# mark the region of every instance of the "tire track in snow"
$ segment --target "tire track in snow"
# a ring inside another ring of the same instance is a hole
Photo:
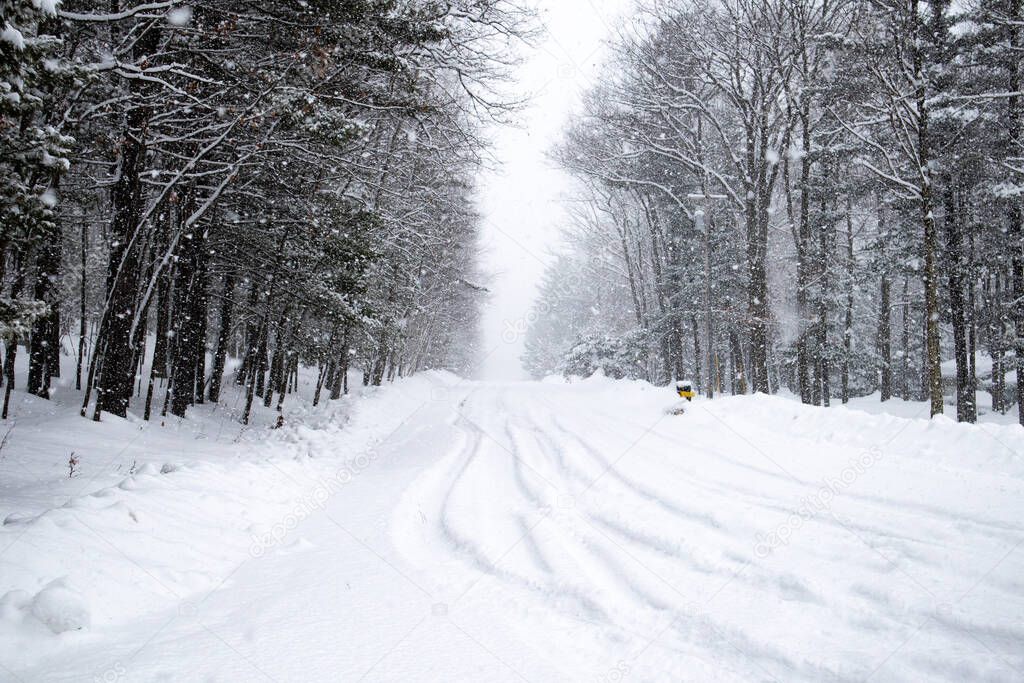
[[[909,509],[936,518],[946,525],[966,523],[991,530],[988,535],[999,540],[1015,542],[1024,534],[1024,526],[1015,525],[961,511],[953,512],[946,508],[904,499],[887,498],[857,492],[846,488],[841,495],[845,498],[879,506],[887,512],[905,515]],[[779,421],[757,421],[757,433],[767,432],[782,439],[804,443],[816,450],[821,449],[825,442],[810,435],[793,434],[779,428]],[[823,486],[822,481],[807,481],[755,467],[731,457],[716,448],[716,456],[738,467],[749,468],[775,478],[781,477],[793,484],[798,484],[808,489],[817,490]],[[653,428],[648,434],[666,443],[677,445],[675,440]],[[894,453],[887,453],[887,459],[896,459],[906,462],[914,462],[914,459]],[[872,446],[863,446],[855,449],[850,454],[855,456],[869,450]],[[705,412],[718,420],[723,419],[704,407]],[[876,447],[884,448],[890,441],[882,440]],[[747,495],[762,497],[747,488]],[[901,434],[901,429],[890,440]],[[906,540],[914,540],[907,537],[902,537]]]
[[[536,453],[543,456],[544,462],[554,465],[559,480],[568,492],[570,480],[565,478],[564,462],[558,449],[544,434],[539,425],[527,414],[519,419],[503,400],[500,414],[504,415],[504,433],[511,446],[514,477],[521,492],[539,508],[545,511],[545,524],[543,529],[526,535],[547,566],[560,566],[562,575],[589,578],[589,585],[571,584],[573,593],[586,595],[595,604],[601,604],[601,595],[614,586],[618,586],[620,596],[638,599],[645,605],[661,610],[668,609],[665,605],[624,578],[627,574],[621,564],[610,555],[606,548],[595,542],[593,535],[585,533],[585,527],[572,518],[580,510],[560,510],[557,499],[552,506],[525,481],[524,468],[527,453]],[[555,582],[551,587],[555,593],[566,588],[564,580]],[[535,461],[528,466],[539,476],[539,464]],[[613,612],[608,606],[601,609],[606,615]],[[605,617],[605,623],[611,627],[616,625]],[[544,479],[548,485],[558,488],[551,480]],[[555,536],[553,540],[546,540],[547,535]],[[530,448],[531,441],[537,448]]]
[[[679,552],[681,545],[652,535],[648,532],[622,521],[613,520],[605,515],[587,512],[581,505],[576,507],[586,518],[591,526],[597,525],[627,544],[653,552],[664,559],[681,564],[700,574],[727,577],[750,564],[754,558],[748,553],[726,550],[722,554],[729,564],[716,564],[709,560],[698,559],[692,555],[698,548],[690,546],[688,555],[682,556]],[[678,515],[679,508],[664,500],[659,500],[644,487],[634,483],[616,470],[612,476],[616,477],[636,495],[637,501],[641,506],[653,502],[675,513],[686,521],[693,521],[693,516],[689,514]],[[552,417],[548,421],[556,428],[564,440],[574,440],[598,467],[599,471],[604,471],[608,466],[608,461],[579,437],[561,425],[557,417]],[[558,454],[553,460],[568,461],[562,455],[562,449],[555,440],[537,427],[535,436],[540,441],[547,444],[547,450]],[[816,595],[797,581],[789,580],[790,593],[806,596],[808,601],[820,601]],[[733,540],[732,536],[721,531],[720,525],[709,525],[726,542]],[[573,473],[585,489],[591,483],[592,478]],[[756,583],[755,579],[747,579],[751,584]]]
[[[622,642],[643,642],[636,633],[665,634],[663,646],[676,654],[651,668],[637,670],[638,680],[673,679],[686,672],[683,662],[714,663],[716,674],[741,680],[852,680],[870,674],[872,656],[863,647],[906,638],[909,619],[928,616],[922,605],[894,603],[876,589],[893,583],[892,567],[835,532],[843,525],[823,514],[813,521],[822,528],[806,532],[820,541],[803,545],[780,560],[754,564],[706,615],[689,610],[686,595],[707,595],[730,576],[729,567],[749,562],[760,511],[778,518],[795,512],[785,501],[806,495],[811,485],[765,472],[718,453],[722,445],[700,444],[694,466],[676,466],[660,444],[678,442],[654,431],[654,456],[628,474],[613,464],[609,449],[628,438],[628,421],[610,415],[592,427],[593,415],[564,417],[546,411],[544,398],[511,388],[470,396],[465,407],[473,419],[455,421],[466,442],[457,459],[445,461],[434,483],[439,495],[441,554],[456,557],[483,592],[474,603],[533,596],[525,602],[592,625],[599,632],[630,635]],[[915,517],[915,509],[885,518],[885,506],[850,497],[847,501],[859,531],[913,571],[935,560],[929,549],[942,546],[943,537],[923,545],[896,528]],[[809,648],[807,643],[772,637],[787,627],[754,628],[738,612],[748,608],[766,610],[765,619],[803,624],[853,625],[846,653]],[[937,644],[963,646],[956,633],[965,628],[992,642],[1010,660],[1021,636],[1018,629],[985,622],[949,620],[932,625]],[[529,511],[546,509],[558,489],[575,498],[575,507],[563,514],[548,515],[534,525]],[[892,679],[911,679],[928,671],[925,663],[902,660],[899,670],[887,670]],[[486,549],[490,541],[519,537],[504,554]],[[605,469],[599,496],[579,495]],[[689,550],[702,548],[721,551],[719,563]],[[717,459],[728,467],[707,471],[694,469]],[[823,577],[835,584],[831,593],[809,579]],[[746,483],[714,481],[727,473]],[[653,521],[634,514],[642,507],[651,510]],[[685,530],[678,542],[670,536],[676,527]],[[647,482],[661,471],[660,488]],[[741,553],[736,542],[750,544]],[[840,674],[829,662],[840,663]]]
[[[723,643],[734,649],[738,649],[753,659],[760,659],[776,665],[780,664],[791,673],[800,671],[800,667],[775,646],[754,641],[741,630],[737,630],[706,615],[695,615],[680,607],[678,603],[686,600],[680,590],[603,534],[591,532],[579,535],[590,556],[599,562],[617,586],[620,597],[626,597],[639,608],[663,615],[668,615],[675,630],[713,650],[721,651]],[[652,549],[659,553],[668,561],[691,565],[667,548],[667,544],[653,540],[636,531],[611,522],[606,518],[577,507],[576,511],[587,518],[586,525],[596,530],[598,524],[641,547]],[[552,462],[568,462],[555,441],[539,427],[531,414],[534,425],[533,436]],[[674,599],[665,600],[642,586],[644,582],[638,576],[651,575],[656,577],[655,583],[667,586]],[[724,568],[701,565],[700,571],[728,580],[730,572]],[[828,672],[818,667],[812,667],[807,673],[807,680],[818,680]],[[579,441],[578,437],[560,425],[556,425],[560,435]],[[590,450],[591,457],[603,468],[607,466],[607,460]],[[635,493],[643,499],[643,487],[631,486]],[[623,554],[637,565],[635,567],[622,559]],[[818,601],[807,590],[807,601]],[[589,483],[590,478],[583,478],[582,483]],[[755,663],[754,669],[761,669],[761,665]],[[563,465],[563,475],[569,471]],[[577,472],[569,476],[580,477]]]
[[[593,446],[584,438],[564,427],[556,416],[552,416],[551,422],[561,437],[578,445],[583,452],[601,465],[605,476],[609,476],[644,500],[650,501],[679,518],[692,523],[697,523],[707,528],[722,531],[722,523],[711,513],[685,508],[678,504],[668,500],[660,493],[633,480],[622,473],[613,462],[604,457],[597,448]]]
[[[810,605],[817,605],[829,611],[832,617],[845,621],[849,621],[857,615],[849,616],[844,614],[842,606],[827,600],[809,585],[807,579],[788,573],[767,573],[762,571],[750,576],[744,574],[738,577],[741,582],[766,594],[777,594],[791,600]],[[671,544],[630,527],[599,516],[593,516],[593,521],[603,524],[606,530],[634,546],[646,548],[660,554],[670,560],[677,559],[671,550]],[[574,440],[604,467],[609,461],[601,455],[596,447],[590,445],[585,437],[581,437],[565,427],[556,416],[551,421],[563,437]],[[794,510],[774,503],[766,497],[758,495],[750,495],[760,507],[791,514]],[[727,552],[722,555],[745,565],[752,562],[753,558],[747,553],[736,554]],[[720,495],[725,493],[722,488],[702,482],[693,482],[704,489]],[[633,483],[612,466],[608,473],[628,486]],[[706,574],[722,576],[729,574],[721,568],[703,565]],[[630,487],[642,496],[650,491],[641,485],[634,485]],[[835,564],[836,558],[828,553],[821,553],[820,558]],[[842,527],[829,517],[823,522],[836,527]],[[828,674],[827,669],[814,669],[818,672],[809,676]],[[889,626],[901,626],[899,621],[890,621]],[[889,580],[883,574],[879,574],[879,581]],[[849,558],[845,558],[841,564],[849,564]],[[606,430],[612,429],[605,424],[601,427]],[[657,496],[652,496],[653,502],[658,503]]]
[[[603,529],[629,545],[653,552],[665,560],[682,565],[687,569],[702,574],[726,579],[731,576],[755,588],[764,588],[779,592],[793,600],[808,603],[824,604],[824,598],[808,586],[805,581],[791,574],[747,576],[742,570],[752,563],[754,558],[748,554],[724,551],[723,556],[731,561],[732,566],[718,565],[679,553],[682,545],[653,535],[644,530],[600,514],[585,513],[591,523],[600,525]],[[573,439],[585,447],[580,438],[559,424],[557,418],[551,418],[562,435]],[[596,449],[589,447],[590,455],[603,466],[608,461],[595,453]],[[674,569],[669,575],[677,575],[678,570]]]
[[[743,576],[740,580],[752,587],[777,591],[793,600],[809,603],[826,604],[825,598],[810,586],[810,578],[789,574],[767,574],[762,572],[753,576]],[[836,567],[837,571],[853,562],[866,569],[876,576],[879,584],[889,583],[894,560],[886,554],[866,556],[842,554],[838,556],[831,550],[812,547],[807,553]],[[762,509],[775,511],[787,516],[797,514],[797,509],[776,503],[773,499],[741,487],[729,492],[718,486],[687,476],[685,480],[726,501],[734,498],[737,491],[752,504]],[[849,521],[841,523],[826,513],[809,520],[845,533],[850,527],[876,538],[897,537],[906,543],[917,543],[942,547],[940,542],[930,543],[898,534],[892,534],[890,530]],[[642,532],[619,524],[612,524],[608,530],[629,542],[647,547],[657,552],[665,553],[665,545],[651,539]],[[941,567],[941,562],[905,546],[897,547],[889,545],[897,554],[897,561],[906,560],[930,569]],[[563,426],[558,417],[552,417],[552,422],[563,435],[577,442],[599,461],[606,464],[607,460],[598,453],[599,449],[589,444],[587,438],[579,436]],[[753,563],[754,557],[745,550],[741,552],[728,550],[723,552],[723,556],[743,565]],[[627,479],[613,466],[607,473],[614,478]],[[757,529],[752,526],[742,538],[753,539]],[[599,427],[605,431],[611,431],[607,421]],[[670,441],[664,435],[649,432],[664,441]],[[881,556],[887,558],[890,565],[880,565]],[[662,502],[652,495],[653,503]],[[639,486],[639,491],[646,491],[645,487]],[[917,571],[912,567],[910,571],[913,575]],[[727,542],[733,538],[727,534]],[[720,503],[712,503],[716,508]]]
[[[588,513],[578,507],[560,510],[549,518],[545,529],[557,532],[556,541],[538,541],[538,546],[549,547],[544,556],[548,558],[554,555],[570,560],[574,566],[573,575],[587,575],[596,586],[588,593],[599,594],[612,586],[618,586],[617,593],[654,610],[663,611],[670,609],[672,605],[641,589],[636,581],[630,581],[626,578],[631,574],[605,543],[600,542],[592,531],[588,530],[586,522],[576,519],[576,515],[589,517]],[[551,461],[558,461],[558,456],[553,454],[553,444],[537,430],[518,428],[522,431],[527,431],[539,450]],[[516,436],[510,420],[508,426],[508,434],[517,444],[517,450],[522,453],[523,445],[520,437]]]
[[[822,547],[814,545],[801,551],[835,567],[825,575],[841,576],[851,563],[865,567],[876,586],[892,586],[892,571],[898,566],[911,576],[932,576],[948,574],[946,551],[982,537],[997,544],[1019,541],[1018,526],[975,515],[963,514],[933,505],[921,504],[844,490],[836,497],[851,506],[841,522],[825,512],[814,517],[810,522],[843,532],[856,531],[875,553],[865,552],[854,543],[843,552],[836,552],[836,546]],[[867,598],[878,611],[871,630],[891,632],[895,638],[906,626],[907,607],[893,604],[889,599],[875,599],[878,590],[872,589],[865,596],[863,584],[848,586],[845,594],[835,596],[826,603],[821,595],[808,587],[807,581],[791,574],[762,574],[744,582],[802,601],[821,604],[829,609],[832,618],[862,628],[864,615],[851,607],[850,595]],[[798,510],[749,489],[737,487],[731,494],[738,492],[759,508],[787,515],[797,514]],[[992,639],[1003,644],[1008,657],[1020,643],[1024,632],[1014,628],[995,629]],[[1008,599],[1020,596],[1013,582],[1005,582],[996,577],[986,577],[984,585],[1003,593]],[[934,606],[910,608],[919,623],[934,616]],[[921,528],[923,521],[929,532],[914,537],[897,531],[900,527]],[[944,624],[950,636],[965,632],[964,625]],[[672,444],[677,441],[653,429],[650,433],[659,441]],[[810,438],[798,435],[795,440],[820,448],[821,444]],[[609,422],[594,425],[597,429],[610,432]],[[892,520],[892,525],[871,523],[869,519]],[[735,459],[719,453],[722,460],[738,465]],[[693,481],[707,490],[713,488],[704,482]],[[801,487],[823,486],[800,481]],[[986,635],[985,628],[971,628]],[[789,478],[788,485],[798,483]]]
[[[929,549],[944,550],[950,546],[961,544],[968,535],[959,527],[960,517],[946,513],[936,513],[934,506],[922,506],[931,514],[939,518],[929,520],[931,530],[927,540],[899,533],[892,528],[861,521],[868,516],[905,520],[908,512],[900,508],[901,503],[889,502],[883,509],[884,515],[870,515],[870,509],[878,509],[877,503],[884,499],[858,494],[846,489],[835,498],[857,504],[861,508],[845,515],[842,521],[832,517],[831,508],[816,515],[808,521],[847,534],[852,530],[856,531],[860,541],[867,543],[878,552],[878,547],[884,547],[896,554],[882,554],[890,563],[905,561],[912,565],[908,571],[913,575],[917,573],[913,565],[928,570],[940,569],[945,561],[944,557],[935,557],[925,551]],[[823,483],[804,484],[786,498],[795,501],[794,505],[779,504],[777,496],[773,498],[737,484],[726,489],[716,484],[710,484],[695,477],[686,477],[689,483],[726,499],[733,499],[740,493],[751,505],[783,515],[783,519],[800,514],[799,503],[822,490]],[[840,565],[852,562],[873,571],[877,570],[878,555],[863,558],[859,555],[847,556]],[[983,535],[1001,543],[1018,541],[1021,535],[1005,534],[998,531],[992,532],[981,531]],[[825,548],[811,548],[809,552],[825,562],[837,564],[835,553]],[[652,429],[648,435],[677,447],[677,441]],[[738,462],[716,449],[712,456],[733,464]],[[593,426],[607,433],[611,431],[607,420]],[[987,521],[968,518],[966,523],[986,525]],[[798,482],[787,478],[785,483],[795,488]],[[759,529],[753,528],[747,537],[752,539]],[[1013,527],[995,523],[996,529]],[[864,507],[869,507],[869,514],[864,514]]]
[[[480,435],[471,430],[465,428],[458,422],[454,425],[464,435],[465,443],[458,459],[460,462],[456,467],[440,503],[438,514],[439,531],[442,537],[456,553],[467,556],[473,565],[480,571],[490,571],[492,566],[486,556],[476,544],[460,535],[455,529],[450,511],[454,492],[475,456],[481,439]]]
[[[561,604],[565,596],[589,606],[583,615],[593,619],[596,614],[608,628],[620,629],[619,622],[624,616],[622,604],[633,605],[632,611],[649,613],[639,623],[649,624],[652,616],[671,614],[673,620],[681,614],[677,605],[642,587],[643,582],[637,578],[637,571],[622,560],[622,553],[594,530],[593,522],[571,519],[574,513],[585,515],[583,510],[572,510],[545,517],[543,528],[531,528],[521,523],[524,545],[532,558],[550,573],[550,582],[546,585],[523,580],[507,570],[493,571],[491,575],[533,590],[548,599]],[[543,454],[545,463],[555,464],[561,482],[566,483],[564,463],[557,446],[532,417],[519,418],[503,399],[494,414],[503,415],[503,431],[511,448],[512,477],[515,481],[517,492],[539,508],[551,509],[535,487],[528,483],[525,467],[538,475],[543,466],[527,454]],[[568,582],[558,576],[586,577],[588,583]],[[571,609],[568,616],[579,618],[581,613]]]
[[[513,545],[493,559],[484,551],[482,545],[476,541],[472,532],[460,531],[456,520],[460,515],[453,510],[454,501],[465,481],[472,465],[480,460],[480,453],[485,440],[492,438],[469,419],[460,414],[453,425],[466,440],[453,466],[440,463],[427,473],[427,481],[420,481],[418,486],[438,489],[433,493],[421,490],[421,495],[428,499],[441,498],[436,511],[438,535],[447,551],[464,560],[469,572],[469,587],[455,596],[455,603],[460,600],[486,577],[493,577],[510,585],[530,592],[548,602],[555,598],[561,610],[570,616],[582,615],[588,619],[609,622],[603,608],[577,587],[558,582],[540,551],[536,549],[537,567],[552,578],[546,582],[529,578],[502,566],[506,556],[523,542],[528,555],[532,552],[529,545],[531,526],[524,516],[512,513],[511,517],[522,534]],[[472,399],[472,395],[460,405],[460,409]],[[447,469],[438,472],[438,467]]]

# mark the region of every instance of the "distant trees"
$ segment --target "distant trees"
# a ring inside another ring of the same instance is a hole
[[[316,365],[332,398],[347,390],[346,370],[357,364],[373,384],[430,366],[466,370],[473,354],[481,289],[475,283],[477,217],[472,208],[473,176],[483,152],[480,125],[506,116],[515,104],[501,95],[501,84],[515,60],[514,43],[532,31],[532,15],[510,0],[475,1],[317,0],[244,6],[213,0],[117,4],[69,0],[59,5],[17,0],[5,4],[0,56],[3,233],[0,237],[0,310],[9,392],[18,342],[29,348],[28,389],[46,397],[63,335],[78,342],[83,415],[125,414],[136,400],[147,420],[155,410],[183,416],[194,403],[220,400],[231,356],[241,359],[233,378],[246,395],[243,422],[256,399],[280,407],[301,362]]]
[[[603,305],[604,311],[624,310],[614,320],[567,314],[574,327],[553,337],[530,333],[529,357],[558,357],[561,370],[578,361],[580,343],[602,333],[612,346],[645,332],[645,353],[655,360],[629,372],[661,383],[688,374],[707,390],[774,391],[787,386],[806,402],[822,404],[871,392],[929,399],[932,415],[944,411],[944,394],[955,393],[958,420],[976,420],[975,391],[986,383],[995,411],[1009,408],[1006,378],[1024,358],[1021,212],[1020,9],[1013,0],[959,4],[910,0],[723,0],[702,4],[673,0],[641,2],[634,22],[615,39],[610,62],[553,156],[579,180],[577,219],[596,237],[582,242],[570,230],[569,249],[558,265],[587,263],[599,252],[614,259],[618,285],[609,289],[607,273],[600,275],[601,291],[613,291],[621,305]],[[539,307],[587,311],[592,300],[563,301],[545,287]],[[709,218],[703,235],[695,228],[694,211],[705,206]],[[946,387],[941,365],[947,358],[956,366]],[[978,358],[992,358],[992,369],[977,366]],[[705,279],[712,301],[703,301]]]

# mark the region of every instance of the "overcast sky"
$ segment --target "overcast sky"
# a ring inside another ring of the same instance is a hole
[[[484,215],[483,243],[485,269],[493,275],[491,283],[492,294],[484,315],[484,358],[481,371],[485,379],[524,379],[519,358],[523,350],[522,333],[539,280],[557,242],[559,225],[565,220],[560,201],[569,180],[546,160],[545,154],[559,139],[562,128],[604,56],[603,44],[629,0],[532,0],[540,9],[547,31],[537,49],[529,51],[518,76],[518,91],[534,94],[531,104],[521,115],[522,127],[499,130],[495,138],[495,154],[503,164],[501,170],[481,178],[479,206]]]

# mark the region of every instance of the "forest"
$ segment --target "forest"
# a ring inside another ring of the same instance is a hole
[[[1022,83],[1024,12],[1020,0],[715,0],[642,0],[611,41],[609,57],[551,158],[575,177],[563,247],[547,271],[531,319],[524,362],[533,376],[606,374],[658,382],[690,377],[704,394],[790,391],[807,404],[827,405],[860,396],[928,401],[932,416],[948,410],[960,421],[975,422],[982,396],[987,410],[1024,416],[1024,289]]]
[[[358,368],[369,385],[432,367],[470,373],[477,352],[479,307],[486,293],[477,261],[479,216],[473,204],[474,176],[487,161],[486,127],[507,121],[518,104],[503,87],[518,58],[515,47],[535,30],[532,12],[508,0],[275,0],[254,4],[223,0],[108,2],[85,0],[3,0],[0,5],[0,325],[5,420],[14,385],[47,399],[61,370],[61,355],[75,357],[73,386],[84,393],[82,415],[99,420],[102,414],[184,415],[195,403],[218,402],[224,383],[235,382],[245,393],[244,423],[255,400],[278,408],[295,386],[299,364],[320,368],[316,399],[346,394],[349,368]]]
[[[0,681],[437,682],[1024,682],[1024,0],[0,0]]]

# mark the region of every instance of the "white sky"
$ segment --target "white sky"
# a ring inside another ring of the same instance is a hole
[[[558,239],[565,214],[559,201],[569,184],[568,178],[545,159],[545,154],[560,138],[562,128],[604,57],[603,41],[610,36],[629,0],[533,0],[547,29],[537,48],[528,52],[518,78],[517,91],[534,94],[529,107],[521,114],[522,127],[502,129],[496,133],[494,153],[502,163],[501,170],[480,179],[479,207],[484,216],[483,240],[485,270],[492,274],[491,295],[483,320],[484,352],[481,373],[484,379],[518,379],[526,377],[520,365],[526,320],[543,270]]]

